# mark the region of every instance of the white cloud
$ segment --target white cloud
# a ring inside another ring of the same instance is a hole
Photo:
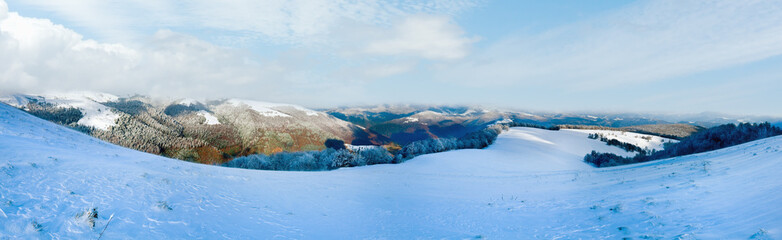
[[[7,4],[3,1],[0,1],[0,20],[5,19],[7,16],[8,12],[8,8]]]
[[[386,31],[377,39],[367,45],[364,50],[365,53],[383,55],[389,55],[396,56],[400,55],[421,57],[428,59],[441,59],[446,60],[459,59],[466,56],[470,45],[478,39],[464,36],[464,31],[447,17],[441,16],[418,15],[408,17],[399,23],[395,25],[391,31]]]
[[[154,31],[161,28],[178,29],[189,29],[198,28],[229,32],[239,38],[256,38],[262,41],[281,43],[306,44],[320,43],[329,40],[331,31],[341,28],[341,24],[346,21],[360,22],[375,25],[390,25],[393,20],[412,14],[432,14],[453,15],[476,5],[476,0],[442,0],[420,1],[392,0],[361,1],[341,0],[228,0],[222,1],[200,0],[182,2],[153,0],[118,1],[75,0],[65,2],[42,0],[32,0],[17,3],[21,5],[31,5],[54,12],[65,19],[98,35],[102,38],[114,41],[125,39],[135,40],[139,35],[139,26],[148,26],[147,31]]]
[[[246,95],[254,93],[246,90],[236,91],[251,88],[260,91],[271,91],[279,86],[274,82],[285,81],[286,77],[283,73],[296,72],[273,62],[261,63],[253,60],[241,51],[219,47],[186,35],[163,30],[148,39],[142,47],[132,48],[119,44],[105,44],[85,39],[73,31],[48,20],[22,17],[15,13],[10,13],[6,19],[0,21],[0,82],[3,91],[25,92],[55,90],[93,90],[124,94],[140,93],[167,96],[208,96],[212,97]]]
[[[356,83],[363,84],[375,79],[382,79],[388,77],[405,73],[412,70],[416,67],[417,62],[413,61],[390,61],[392,62],[363,63],[356,66],[345,67],[333,73],[332,78],[343,79],[349,83]]]
[[[50,91],[62,91],[85,90],[106,92],[120,95],[133,94],[144,94],[167,97],[188,97],[200,99],[213,99],[227,97],[255,99],[314,105],[335,104],[363,94],[361,90],[362,84],[341,79],[330,79],[329,75],[340,70],[322,69],[321,62],[314,60],[308,52],[286,51],[270,59],[257,58],[245,50],[221,47],[188,35],[167,30],[162,30],[132,46],[124,44],[107,44],[87,39],[72,30],[48,20],[24,17],[13,12],[0,21],[0,93],[38,93]],[[353,69],[362,76],[373,76],[364,73],[362,69]]]
[[[242,0],[212,1],[200,0],[184,2],[154,1],[114,1],[76,0],[67,2],[32,0],[12,4],[30,6],[45,11],[101,40],[87,39],[73,30],[45,19],[26,18],[14,13],[0,25],[0,82],[4,91],[84,90],[105,91],[117,94],[138,93],[188,97],[253,96],[262,91],[265,99],[301,97],[299,103],[325,96],[351,95],[339,91],[353,91],[377,79],[406,73],[417,68],[421,59],[447,60],[464,57],[474,39],[465,37],[460,27],[450,20],[451,16],[476,5],[474,0],[428,1],[383,0],[377,1],[285,0],[259,1]],[[266,46],[280,52],[253,54],[241,48],[256,45]],[[300,93],[347,84],[352,85],[329,94],[304,94]],[[235,48],[217,46],[214,42],[227,43],[244,42]],[[353,52],[350,57],[342,52]]]
[[[495,43],[458,64],[443,66],[437,77],[446,81],[460,81],[471,84],[479,78],[481,83],[539,85],[555,85],[577,89],[586,89],[663,80],[668,78],[728,67],[764,59],[782,54],[782,6],[778,1],[671,1],[643,1],[598,18],[561,27],[540,34],[514,36]]]

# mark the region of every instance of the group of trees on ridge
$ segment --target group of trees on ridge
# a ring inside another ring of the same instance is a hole
[[[679,140],[690,135],[695,132],[706,129],[702,127],[693,125],[678,123],[680,124],[661,124],[641,125],[621,127],[610,127],[595,125],[585,125],[563,124],[555,125],[561,129],[571,129],[594,130],[604,130],[615,131],[632,132],[642,134],[657,136],[665,138]]]
[[[637,152],[640,154],[644,154],[644,155],[648,153],[648,149],[645,149],[633,144],[619,141],[619,140],[611,138],[607,138],[607,137],[600,133],[592,133],[588,135],[588,138],[593,139],[599,140],[606,143],[607,145],[612,146],[616,146],[625,150],[629,152]]]
[[[775,136],[782,135],[782,129],[767,122],[759,124],[743,123],[738,125],[732,124],[727,124],[714,127],[697,132],[680,140],[678,143],[666,145],[663,151],[652,151],[648,153],[640,153],[633,157],[624,157],[609,153],[600,153],[593,151],[584,157],[584,161],[596,167],[606,167],[637,163],[692,154],[715,150],[737,145],[756,140]]]
[[[502,124],[508,127],[524,127],[537,128],[547,130],[557,131],[561,129],[561,125],[554,125],[546,126],[538,124],[522,122],[518,122],[513,121],[505,123]]]

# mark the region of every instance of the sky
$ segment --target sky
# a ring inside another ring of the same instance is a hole
[[[60,1],[38,0],[0,0],[0,92],[8,93],[86,90],[121,95],[141,94],[159,97],[208,99],[237,98],[298,104],[316,108],[392,103],[463,104],[541,111],[688,113],[713,112],[756,115],[782,116],[782,13],[782,1],[685,1],[667,0],[645,1],[544,1],[439,0],[425,1],[395,0],[273,0],[177,1],[155,0],[115,1],[87,0]]]

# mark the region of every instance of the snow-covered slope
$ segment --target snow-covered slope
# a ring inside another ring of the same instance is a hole
[[[642,148],[642,149],[657,150],[662,150],[665,143],[674,143],[679,141],[676,140],[643,134],[636,133],[630,132],[626,132],[603,130],[591,130],[569,129],[564,130],[567,131],[574,131],[586,133],[591,134],[599,134],[604,137],[608,139],[615,139],[621,142],[629,143]]]
[[[277,172],[235,169],[189,163],[118,147],[36,118],[0,103],[0,238],[38,238],[95,239],[106,225],[110,215],[114,215],[105,232],[104,239],[192,239],[196,238],[269,239],[402,239],[423,238],[554,239],[619,239],[626,237],[637,239],[745,239],[753,236],[767,239],[782,237],[782,178],[782,138],[771,138],[709,153],[617,168],[593,169],[579,162],[590,148],[607,147],[603,143],[586,138],[586,133],[520,128],[501,135],[496,144],[484,150],[463,150],[422,156],[399,165],[378,165],[323,172]],[[99,212],[94,229],[80,214],[93,207]]]
[[[196,113],[201,116],[202,116],[206,119],[204,123],[208,125],[213,125],[220,124],[220,123],[217,117],[206,111],[202,110],[201,110]]]
[[[226,103],[239,106],[247,106],[260,114],[264,116],[271,117],[290,117],[290,115],[283,112],[278,109],[280,108],[289,108],[297,111],[304,112],[308,116],[318,116],[318,112],[296,105],[276,103],[263,102],[259,101],[245,100],[235,99],[231,99],[226,101]]]
[[[77,123],[81,125],[92,127],[103,130],[107,130],[110,126],[115,126],[119,115],[111,111],[111,109],[101,103],[112,101],[116,101],[118,97],[110,94],[84,91],[79,92],[51,93],[27,95],[23,94],[18,94],[0,97],[0,101],[7,104],[18,107],[25,107],[29,101],[33,100],[52,104],[57,107],[65,108],[72,107],[78,109],[82,112],[83,116]]]
[[[588,170],[594,168],[582,161],[584,156],[593,150],[601,152],[606,152],[624,156],[633,156],[634,154],[587,137],[588,133],[564,130],[560,131],[553,131],[534,128],[512,128],[511,131],[501,134],[496,142],[487,149],[479,150],[462,150],[422,156],[417,158],[413,161],[404,163],[408,165],[434,164],[421,169],[425,171],[432,171],[432,169],[454,173],[473,174],[477,172],[486,172],[496,174],[507,172],[514,174],[520,172],[543,171]],[[439,161],[428,161],[432,159],[448,159],[448,163],[443,163]],[[412,167],[411,171],[417,171],[416,167]],[[476,160],[481,162],[477,164]]]

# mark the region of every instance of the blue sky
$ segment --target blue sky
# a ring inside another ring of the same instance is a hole
[[[537,111],[583,111],[678,113],[714,112],[782,116],[782,49],[782,1],[480,1],[464,0],[408,1],[400,0],[378,1],[254,1],[244,0],[179,2],[143,0],[128,2],[85,0],[68,1],[10,0],[0,3],[0,82],[5,92],[21,92],[81,90],[102,91],[121,95],[136,93],[175,98],[188,97],[203,99],[234,97],[299,104],[312,107],[390,103],[474,104]]]

